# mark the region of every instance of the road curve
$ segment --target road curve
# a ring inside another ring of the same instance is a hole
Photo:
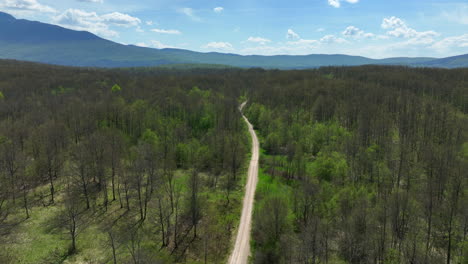
[[[250,239],[252,216],[255,192],[258,180],[258,172],[259,150],[259,142],[253,127],[245,116],[242,114],[243,117],[248,127],[252,140],[252,154],[248,172],[248,176],[246,185],[240,222],[234,247],[228,262],[230,264],[247,264],[250,253]],[[239,108],[241,112],[247,102],[243,102]]]

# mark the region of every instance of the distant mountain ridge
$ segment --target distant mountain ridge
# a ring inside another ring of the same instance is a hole
[[[353,66],[369,64],[419,66],[451,68],[462,67],[468,67],[468,54],[452,57],[439,59],[433,58],[402,58],[372,59],[360,56],[341,55],[339,54],[331,55],[315,54],[300,56],[285,55],[269,56],[252,55],[246,56],[213,52],[203,53],[179,49],[158,49],[139,47],[132,45],[124,45],[103,39],[89,32],[72,30],[49,24],[15,18],[9,14],[0,12],[0,59],[12,59],[71,66],[110,67],[125,67],[154,66],[176,64],[221,64],[236,67],[254,67],[288,69],[314,68],[324,66]]]

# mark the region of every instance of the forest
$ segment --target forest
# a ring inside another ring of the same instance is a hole
[[[230,89],[219,72],[205,74],[168,72],[164,70],[154,73],[143,70],[109,70],[69,68],[8,61],[1,61],[0,66],[0,169],[0,263],[161,263],[188,262],[221,263],[227,258],[232,233],[238,222],[245,173],[243,169],[248,155],[249,138],[238,110],[239,89]]]
[[[225,263],[238,225],[251,144],[247,128],[237,107],[246,100],[245,113],[259,135],[262,151],[253,219],[251,263],[468,263],[468,69],[441,69],[386,66],[334,67],[289,71],[254,69],[190,68],[179,69],[147,68],[109,69],[64,67],[4,60],[0,60],[0,263]]]
[[[263,156],[260,161],[262,170],[256,196],[257,201],[253,234],[255,248],[254,263],[448,263],[468,263],[468,173],[468,70],[413,69],[398,67],[363,66],[354,68],[323,68],[310,72],[282,72],[268,73],[249,94],[250,105],[247,115],[262,137]]]

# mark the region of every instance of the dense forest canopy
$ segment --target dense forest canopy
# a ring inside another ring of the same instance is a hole
[[[0,90],[5,95],[0,104],[0,163],[1,167],[0,212],[0,263],[57,263],[66,260],[70,262],[117,263],[169,263],[202,260],[212,263],[224,262],[230,247],[230,239],[239,217],[242,183],[249,142],[238,108],[239,89],[230,89],[221,71],[204,74],[188,72],[147,73],[124,70],[77,69],[7,61],[0,63]]]
[[[239,103],[247,100],[246,115],[258,131],[262,149],[260,181],[257,189],[252,236],[254,263],[465,263],[468,259],[468,206],[467,202],[468,140],[468,69],[452,70],[379,66],[335,67],[296,71],[187,68],[183,70],[152,68],[113,69],[71,68],[12,61],[0,61],[0,263],[69,263],[80,262],[103,263],[225,263],[239,218],[250,144],[247,130],[238,110]]]
[[[256,249],[254,259],[256,263],[465,263],[468,259],[468,201],[467,197],[468,185],[468,73],[467,69],[451,71],[436,69],[416,69],[366,66],[351,68],[324,68],[310,72],[285,72],[265,73],[266,77],[252,89],[248,99],[252,102],[246,113],[263,138],[262,145],[265,151],[260,163],[263,171],[257,191],[257,203],[253,236]]]

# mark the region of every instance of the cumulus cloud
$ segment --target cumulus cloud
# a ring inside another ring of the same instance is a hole
[[[292,40],[296,39],[300,39],[300,36],[291,29],[288,29],[287,32],[286,38],[288,39],[292,39]]]
[[[77,30],[88,31],[98,35],[101,35],[107,37],[114,37],[118,35],[118,33],[114,31],[109,29],[109,26],[103,22],[103,19],[94,12],[87,12],[82,10],[76,9],[69,9],[60,14],[52,19],[54,23],[71,29]]]
[[[224,50],[233,50],[233,45],[228,42],[211,42],[203,46],[201,47],[207,49]]]
[[[249,37],[247,40],[247,42],[251,42],[256,43],[263,45],[267,44],[268,43],[272,41],[270,40],[265,38],[259,37]]]
[[[113,13],[106,14],[101,16],[101,18],[105,23],[125,27],[138,26],[141,22],[142,21],[138,18],[130,16],[130,15],[117,12],[113,12]]]
[[[356,27],[352,26],[348,26],[342,33],[343,35],[348,36],[355,36],[360,35],[364,32],[363,31]]]
[[[150,20],[145,22],[147,24],[145,25],[151,26],[155,23],[154,22]]]
[[[212,10],[216,13],[220,13],[225,10],[224,9],[223,7],[216,7]]]
[[[328,4],[333,7],[338,8],[341,6],[341,1],[343,0],[328,0]],[[359,0],[344,0],[344,1],[349,3],[354,4],[359,2]]]
[[[35,11],[40,12],[53,13],[57,11],[53,8],[49,6],[41,4],[36,0],[3,0],[1,1],[0,2],[0,8],[3,8],[8,10],[19,11]]]
[[[76,9],[68,9],[52,19],[54,23],[71,29],[78,30],[88,31],[93,33],[107,37],[113,37],[118,36],[117,32],[110,29],[109,26],[113,25],[117,26],[126,27],[137,26],[141,23],[140,19],[133,17],[129,15],[116,12],[102,15],[99,15],[95,12],[87,12],[82,10]]]
[[[339,8],[340,6],[340,1],[338,0],[328,0],[328,4],[336,8]]]
[[[171,29],[167,30],[165,29],[160,29],[154,28],[156,29],[151,29],[152,32],[160,33],[161,34],[166,34],[179,35],[182,33],[178,30]]]
[[[374,37],[374,34],[370,33],[367,33],[360,29],[354,26],[348,26],[342,33],[345,37],[362,38],[369,38]]]
[[[436,31],[429,31],[419,32],[414,29],[409,27],[404,21],[399,18],[393,16],[388,18],[384,18],[381,27],[388,30],[386,34],[393,37],[404,38],[431,38],[439,35]]]
[[[196,15],[194,10],[191,8],[182,8],[178,10],[179,12],[180,13],[181,13],[187,16],[191,19],[195,21],[201,21],[201,18]]]

